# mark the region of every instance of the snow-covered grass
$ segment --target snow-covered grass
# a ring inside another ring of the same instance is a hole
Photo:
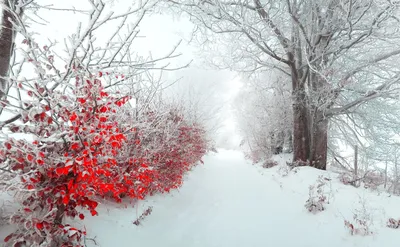
[[[287,170],[284,165],[290,157],[286,155],[274,157],[281,164],[268,170],[256,165],[251,165],[239,151],[220,150],[217,154],[209,154],[204,160],[205,164],[197,167],[188,175],[182,188],[169,194],[154,196],[133,206],[105,203],[101,205],[98,217],[88,217],[78,223],[85,226],[88,232],[86,243],[88,247],[98,246],[107,247],[117,246],[122,247],[141,246],[156,247],[160,246],[171,247],[236,247],[259,247],[269,246],[292,247],[317,247],[321,246],[334,247],[383,247],[398,246],[400,241],[400,229],[389,229],[386,225],[387,220],[392,217],[396,219],[400,218],[400,198],[342,184],[338,180],[337,173],[320,171],[309,167],[304,167]],[[320,176],[326,182],[323,190],[329,200],[323,211],[311,215],[304,206],[309,196],[309,186],[315,184]],[[345,220],[355,222],[353,217],[356,213],[359,218],[366,218],[372,234],[367,236],[351,235],[349,229],[344,225]],[[137,227],[133,222],[151,205],[153,210]],[[0,237],[4,237],[9,229],[0,228]]]

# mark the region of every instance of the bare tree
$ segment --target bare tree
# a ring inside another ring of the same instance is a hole
[[[391,1],[381,0],[310,0],[291,0],[281,1],[259,0],[241,0],[237,1],[219,0],[169,0],[167,2],[187,13],[203,34],[216,33],[235,41],[240,49],[239,55],[231,54],[235,57],[239,56],[253,61],[252,67],[247,69],[253,71],[263,67],[275,68],[287,74],[291,79],[293,111],[293,133],[294,161],[310,165],[320,169],[326,169],[329,119],[336,115],[350,114],[362,104],[376,98],[394,96],[398,91],[400,71],[395,65],[400,53],[398,26],[399,4]],[[350,93],[353,97],[347,97]]]

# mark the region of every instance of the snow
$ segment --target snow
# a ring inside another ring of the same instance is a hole
[[[6,225],[7,221],[6,220],[6,215],[12,211],[16,206],[17,205],[13,204],[11,195],[9,193],[2,191],[0,186],[0,247],[3,239],[13,230],[12,226],[8,225]]]
[[[320,171],[307,167],[297,168],[289,172],[283,164],[288,160],[290,156],[280,156],[274,157],[282,164],[270,169],[264,169],[257,165],[251,165],[239,151],[220,150],[217,154],[211,154],[204,158],[205,164],[197,167],[188,175],[185,183],[180,190],[168,194],[155,196],[139,203],[136,207],[104,203],[99,207],[99,216],[93,217],[86,215],[85,221],[77,221],[86,227],[88,234],[86,241],[88,247],[96,246],[90,238],[94,239],[98,246],[109,247],[113,246],[126,247],[136,246],[197,247],[245,247],[271,246],[290,247],[315,247],[319,246],[336,247],[383,247],[397,246],[400,239],[400,229],[392,229],[385,227],[389,217],[400,218],[400,198],[383,193],[374,192],[366,189],[347,186],[340,183],[336,173]],[[316,214],[309,213],[303,205],[308,198],[309,186],[314,184],[320,174],[330,180],[325,190],[329,192],[330,203],[325,210]],[[364,208],[365,214],[371,217],[371,228],[374,233],[370,236],[352,236],[344,225],[344,219],[353,221],[353,213]],[[153,207],[152,213],[143,220],[141,225],[137,226],[132,223],[149,206]],[[6,234],[0,227],[0,237]]]

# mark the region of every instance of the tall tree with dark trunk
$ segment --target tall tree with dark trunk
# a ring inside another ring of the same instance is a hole
[[[4,98],[7,93],[8,87],[8,82],[7,78],[9,73],[11,57],[12,57],[14,44],[16,33],[14,25],[18,23],[18,19],[22,16],[23,12],[23,8],[27,5],[23,3],[18,2],[22,0],[0,0],[1,13],[0,40],[0,99]]]
[[[229,45],[236,45],[240,52],[230,53],[233,69],[247,60],[247,71],[256,71],[266,67],[280,70],[287,74],[291,81],[293,116],[293,133],[294,161],[326,170],[329,121],[331,117],[341,114],[351,115],[360,105],[372,99],[395,94],[399,91],[399,80],[400,70],[397,65],[400,52],[398,31],[399,3],[383,0],[287,0],[283,1],[259,0],[165,0],[170,4],[188,14],[205,38],[204,43],[212,46],[215,42],[209,42],[209,36],[216,34],[231,41]],[[350,91],[355,97],[346,97]]]
[[[10,61],[12,53],[12,49],[14,37],[13,25],[10,20],[14,20],[12,13],[9,9],[11,8],[10,1],[6,0],[1,0],[2,12],[1,18],[2,20],[2,24],[0,34],[0,98],[3,98],[6,93],[7,87],[7,78],[9,69]]]

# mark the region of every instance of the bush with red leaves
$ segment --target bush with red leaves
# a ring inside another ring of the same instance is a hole
[[[130,157],[136,157],[131,163],[126,163],[122,165],[127,172],[135,169],[135,163],[146,163],[155,171],[151,175],[154,182],[145,188],[148,194],[152,194],[158,192],[167,192],[180,186],[183,182],[184,174],[190,170],[194,165],[201,161],[202,156],[208,151],[209,147],[204,128],[197,124],[188,122],[177,108],[172,106],[165,106],[165,108],[145,112],[138,118],[134,119],[129,116],[122,122],[135,122],[135,132],[127,134],[127,152]]]
[[[190,170],[197,161],[201,161],[201,157],[206,153],[206,145],[204,142],[204,130],[196,126],[188,126],[181,122],[177,132],[177,142],[169,142],[166,144],[165,151],[154,153],[153,156],[154,158],[149,161],[155,166],[155,169],[159,172],[159,176],[156,180],[158,186],[161,191],[169,191],[170,189],[179,187],[183,181],[183,175]]]
[[[182,185],[184,174],[198,162],[208,149],[208,143],[205,137],[205,130],[198,123],[187,121],[177,107],[143,107],[141,114],[133,114],[137,109],[127,106],[130,96],[110,91],[124,86],[125,80],[141,79],[136,70],[126,77],[120,73],[135,62],[129,63],[119,68],[113,63],[119,59],[120,51],[124,54],[129,51],[122,47],[129,47],[128,42],[121,42],[121,49],[110,58],[104,53],[96,48],[86,50],[82,53],[78,51],[87,40],[92,38],[90,30],[104,24],[103,19],[96,22],[104,8],[104,4],[99,0],[99,6],[95,6],[86,33],[78,40],[71,40],[72,44],[65,67],[65,72],[56,67],[55,55],[49,50],[49,46],[40,47],[27,32],[23,34],[25,47],[21,48],[23,59],[18,70],[24,65],[32,66],[35,76],[26,80],[21,73],[7,79],[12,89],[8,98],[0,102],[3,112],[11,112],[14,116],[0,123],[1,132],[0,157],[1,168],[7,170],[7,176],[2,176],[0,180],[6,181],[8,189],[15,192],[15,199],[22,206],[10,219],[17,229],[5,238],[5,246],[21,247],[26,246],[82,246],[81,241],[85,231],[64,223],[66,217],[83,219],[88,215],[97,215],[98,198],[103,197],[121,202],[121,198],[126,196],[138,201],[156,192],[167,192]],[[96,65],[90,65],[94,60],[97,65],[102,63],[111,64],[116,71],[101,72]],[[140,59],[140,64],[155,66],[154,62],[175,57],[171,55],[165,58],[144,62]],[[151,87],[149,95],[154,96],[155,91]],[[109,86],[108,91],[103,87],[104,81]],[[144,105],[153,105],[147,98]],[[122,116],[132,116],[125,122]],[[16,139],[11,136],[16,136],[23,139]],[[98,54],[94,51],[100,51],[103,55]]]
[[[129,97],[125,96],[111,95],[104,90],[101,79],[93,76],[76,76],[76,88],[70,96],[57,92],[48,92],[38,86],[35,90],[30,90],[31,102],[41,102],[36,105],[29,103],[30,111],[22,115],[22,124],[12,124],[8,127],[12,132],[28,134],[34,137],[34,141],[8,139],[0,149],[1,162],[7,163],[11,170],[19,174],[15,179],[16,198],[22,206],[10,221],[17,226],[17,230],[5,238],[6,246],[80,246],[84,231],[64,223],[64,217],[85,219],[85,214],[79,208],[87,209],[92,216],[97,215],[97,205],[96,196],[112,198],[119,203],[124,195],[136,199],[142,199],[146,196],[158,192],[167,192],[182,185],[184,175],[207,151],[207,143],[204,129],[196,124],[190,124],[175,112],[165,119],[156,119],[161,114],[153,112],[148,118],[129,122],[123,125],[118,117]]]
[[[142,169],[134,174],[130,174],[125,179],[131,183],[129,190],[121,183],[110,183],[109,178],[113,176],[118,168],[118,161],[115,157],[119,150],[127,142],[123,131],[118,126],[115,116],[119,108],[127,101],[127,97],[118,98],[109,96],[104,90],[99,79],[92,77],[76,77],[76,88],[71,96],[67,96],[57,92],[44,92],[43,88],[38,88],[30,93],[34,101],[41,98],[46,97],[46,102],[32,107],[30,111],[22,117],[23,125],[11,125],[9,129],[16,133],[31,134],[35,139],[32,143],[25,140],[16,140],[11,138],[5,142],[0,150],[0,157],[3,162],[7,162],[11,170],[18,172],[17,196],[23,207],[11,218],[11,222],[18,226],[17,230],[6,238],[6,242],[13,246],[31,246],[35,245],[46,246],[78,246],[84,232],[64,223],[64,217],[68,217],[84,219],[85,215],[76,208],[81,207],[87,209],[91,215],[97,215],[95,195],[111,194],[115,198],[119,198],[120,193],[126,193],[133,197],[143,197],[141,188],[147,186],[151,182],[146,174],[150,172],[144,164]]]

